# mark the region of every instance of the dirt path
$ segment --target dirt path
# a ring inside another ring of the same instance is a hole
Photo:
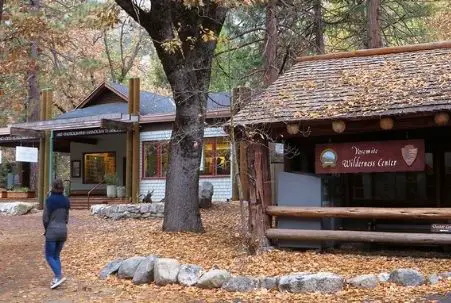
[[[45,261],[43,251],[43,243],[41,213],[18,217],[6,216],[0,216],[0,302],[82,302],[99,300],[105,302],[114,297],[116,291],[102,285],[97,288],[93,287],[92,282],[80,281],[68,275],[68,281],[56,290],[50,290],[49,285],[52,278],[52,272]],[[70,228],[72,233],[82,233],[87,226],[84,221],[75,215],[71,217]],[[63,252],[63,272],[64,270],[64,250]]]

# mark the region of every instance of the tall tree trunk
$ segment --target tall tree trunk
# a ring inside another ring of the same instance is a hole
[[[278,70],[276,60],[277,56],[278,34],[278,25],[276,12],[278,0],[270,0],[267,5],[266,10],[266,34],[265,39],[264,62],[264,82],[265,86],[268,86],[276,80],[278,76]]]
[[[368,32],[368,48],[378,48],[383,47],[382,40],[381,28],[380,23],[380,14],[381,0],[367,0]]]
[[[4,0],[0,0],[0,23],[2,22],[3,10],[4,4]]]
[[[313,26],[313,31],[315,38],[315,43],[316,53],[319,54],[323,54],[325,53],[324,32],[324,24],[322,10],[322,0],[313,0],[314,21]]]
[[[28,103],[28,108],[31,110],[26,114],[30,115],[27,117],[28,121],[39,121],[40,103],[40,91],[38,79],[38,43],[35,39],[34,41],[30,41],[30,59],[31,63],[28,70],[26,77],[27,77]],[[36,190],[37,186],[38,178],[38,167],[34,162],[30,168],[30,190]],[[38,14],[40,9],[40,0],[30,0],[31,12],[33,14]]]
[[[147,12],[138,7],[130,0],[115,0],[125,11],[145,28],[152,38],[157,53],[172,89],[176,107],[176,115],[170,143],[169,161],[166,182],[166,200],[163,230],[178,232],[182,231],[199,232],[204,231],[200,215],[198,197],[199,185],[199,170],[202,151],[206,108],[212,61],[217,42],[215,38],[219,35],[228,10],[216,1],[203,1],[202,4],[190,6],[181,1],[151,1],[151,11]]]

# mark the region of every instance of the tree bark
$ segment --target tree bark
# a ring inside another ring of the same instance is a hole
[[[380,23],[380,10],[381,4],[380,0],[367,0],[367,5],[368,27],[368,48],[378,48],[383,47],[382,40],[381,28]]]
[[[156,0],[151,1],[151,11],[147,12],[136,6],[129,0],[116,0],[117,4],[121,6],[126,12],[146,29],[152,39],[159,58],[172,89],[176,107],[176,115],[169,147],[169,161],[166,182],[166,200],[163,230],[178,232],[184,231],[199,232],[204,231],[200,215],[198,198],[199,184],[199,170],[203,144],[204,126],[207,103],[207,94],[209,86],[212,61],[216,44],[216,39],[210,39],[210,33],[217,37],[223,25],[227,12],[227,8],[221,6],[214,1],[204,1],[202,5],[190,7],[186,5],[182,1]]]
[[[278,25],[276,12],[277,4],[278,0],[270,0],[267,5],[266,10],[266,34],[265,39],[264,62],[264,82],[265,86],[269,86],[271,84],[277,79],[278,75],[278,70],[276,60],[277,56],[278,34]]]
[[[322,0],[314,0],[313,5],[314,16],[313,31],[315,38],[315,43],[316,53],[319,54],[323,54],[325,53],[324,32],[324,24],[322,10]]]
[[[0,23],[2,22],[3,10],[4,4],[4,0],[0,0]]]

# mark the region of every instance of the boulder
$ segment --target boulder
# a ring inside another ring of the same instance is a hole
[[[260,288],[263,288],[269,290],[277,289],[278,287],[279,278],[277,277],[260,277],[259,282]]]
[[[299,273],[281,277],[279,283],[279,291],[288,291],[294,293],[307,292],[334,293],[342,290],[344,285],[344,278],[340,276],[333,273],[327,272],[321,272],[312,274],[306,273]]]
[[[179,262],[176,259],[162,258],[155,261],[154,275],[155,283],[158,285],[165,285],[177,282],[177,277],[179,272],[180,266]]]
[[[145,257],[140,256],[136,256],[127,259],[122,262],[119,268],[118,272],[118,276],[119,278],[132,279],[140,263],[146,259]]]
[[[208,182],[202,182],[199,189],[199,207],[202,208],[210,208],[212,205],[212,197],[214,193],[214,188],[212,183]]]
[[[428,284],[433,285],[434,285],[440,282],[443,278],[440,276],[436,274],[432,274],[430,275],[429,275],[427,279],[428,283]]]
[[[200,288],[205,288],[209,289],[214,288],[220,288],[226,282],[231,278],[231,274],[228,271],[224,270],[216,269],[212,269],[201,276],[197,284]]]
[[[102,268],[99,274],[100,279],[106,279],[108,276],[113,274],[117,272],[123,261],[123,259],[117,259],[110,262]]]
[[[417,286],[421,285],[425,283],[425,279],[424,277],[421,273],[416,270],[412,269],[399,269],[392,271],[390,274],[389,282],[392,282],[398,285],[405,286]]]
[[[37,206],[36,205],[35,203],[16,202],[12,202],[10,203],[0,203],[0,213],[3,213],[7,215],[16,216],[24,215],[28,213]]]
[[[91,215],[96,215],[103,216],[106,208],[106,205],[98,204],[94,205],[92,205],[90,209]]]
[[[249,292],[258,288],[259,284],[259,280],[258,279],[242,276],[237,276],[231,278],[222,285],[222,288],[230,292]]]
[[[147,257],[146,258],[146,259],[141,262],[136,270],[134,275],[133,278],[133,283],[138,285],[140,284],[144,284],[152,282],[154,279],[154,265],[157,259],[157,256],[152,255]]]
[[[390,277],[390,273],[386,272],[382,272],[384,273],[379,273],[377,276],[378,280],[381,282],[386,282],[388,281]]]
[[[354,287],[361,288],[374,288],[378,286],[379,280],[377,276],[373,274],[366,274],[368,275],[363,275],[357,276],[348,280],[347,283]]]
[[[203,274],[203,270],[201,266],[190,264],[184,264],[186,265],[181,265],[177,278],[178,282],[182,285],[187,286],[193,286],[197,284],[201,275]]]

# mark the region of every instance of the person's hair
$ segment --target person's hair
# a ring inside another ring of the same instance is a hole
[[[51,188],[52,193],[55,193],[60,194],[64,192],[64,187],[63,182],[59,177],[52,182],[52,190]]]

